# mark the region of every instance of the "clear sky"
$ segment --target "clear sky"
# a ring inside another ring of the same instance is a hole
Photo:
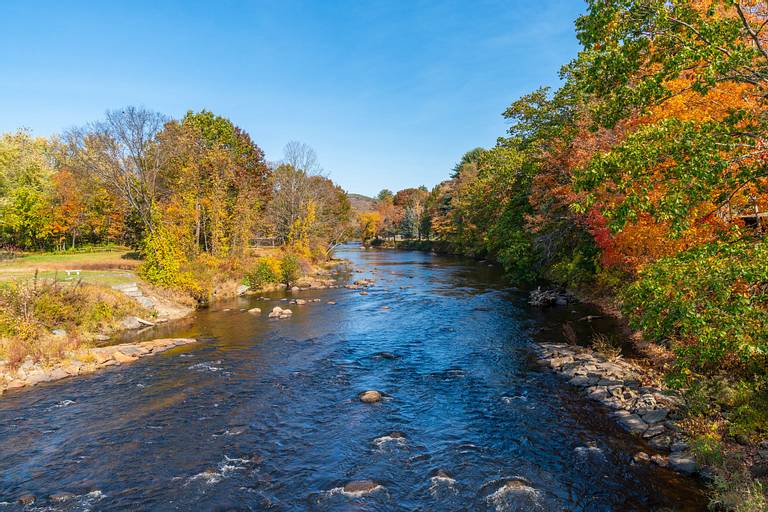
[[[105,110],[135,104],[178,117],[188,110],[208,109],[231,120],[248,131],[270,160],[278,160],[287,141],[299,140],[315,147],[324,170],[348,191],[372,195],[381,189],[435,184],[447,178],[453,165],[468,148],[492,145],[507,127],[500,114],[515,98],[541,85],[557,85],[559,68],[578,52],[572,21],[586,8],[581,0],[349,1],[136,1],[105,2],[1,0],[0,5],[0,132],[26,127],[36,134],[48,135],[101,118]]]

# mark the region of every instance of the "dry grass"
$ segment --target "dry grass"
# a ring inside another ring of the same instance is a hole
[[[109,332],[117,327],[121,319],[129,315],[143,315],[147,312],[133,301],[121,293],[106,287],[81,283],[66,283],[36,279],[26,281],[0,284],[0,357],[14,367],[28,357],[37,362],[59,359],[65,352],[77,349],[83,341],[91,338],[94,333]],[[53,330],[60,330],[64,333],[53,334]]]
[[[610,360],[614,360],[620,357],[621,353],[621,348],[606,335],[601,333],[595,333],[592,338],[591,343],[593,349]]]

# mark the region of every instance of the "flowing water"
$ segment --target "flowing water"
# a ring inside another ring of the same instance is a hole
[[[541,312],[526,306],[526,294],[505,284],[498,269],[487,264],[417,252],[363,251],[351,245],[340,252],[366,273],[351,276],[377,279],[367,295],[345,289],[300,292],[300,298],[319,298],[323,301],[295,307],[292,319],[266,320],[266,312],[281,301],[279,293],[266,300],[252,298],[217,304],[188,320],[157,328],[143,337],[194,336],[201,342],[88,376],[13,392],[0,400],[0,510],[18,510],[17,498],[28,493],[38,497],[31,510],[430,510],[554,510],[558,511],[703,510],[706,504],[697,482],[661,468],[631,464],[633,453],[647,448],[612,425],[598,407],[581,398],[558,377],[535,366],[529,347],[535,330],[555,338],[564,320],[578,321],[586,310],[573,306]],[[368,479],[379,485],[370,493],[344,492],[347,482]],[[369,388],[383,391],[385,400],[376,404],[360,403],[358,393]],[[240,310],[256,305],[266,311],[261,318]],[[72,493],[64,502],[47,498],[58,493]]]

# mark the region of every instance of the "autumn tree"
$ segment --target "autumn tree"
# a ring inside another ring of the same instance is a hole
[[[155,225],[154,207],[157,197],[159,183],[168,155],[158,143],[157,138],[167,120],[165,116],[140,107],[129,106],[119,110],[107,111],[104,120],[66,132],[65,138],[69,151],[69,165],[93,176],[111,189],[113,193],[128,205],[139,221],[142,230],[151,233]]]
[[[40,248],[50,234],[51,226],[51,204],[53,189],[51,180],[54,172],[52,164],[49,142],[44,139],[32,137],[28,132],[19,131],[12,134],[4,134],[0,139],[0,243],[28,249]]]

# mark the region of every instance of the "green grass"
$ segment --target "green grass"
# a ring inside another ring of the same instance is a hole
[[[11,260],[0,261],[0,281],[28,280],[33,278],[36,271],[40,279],[63,281],[71,280],[76,281],[78,277],[72,276],[68,279],[65,270],[80,270],[80,279],[84,282],[109,286],[128,283],[137,280],[134,271],[140,262],[132,258],[132,254],[126,250],[118,251],[112,250],[72,253],[35,253]]]

